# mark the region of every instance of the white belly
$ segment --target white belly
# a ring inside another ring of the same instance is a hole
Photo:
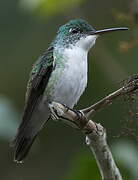
[[[65,69],[63,70],[61,75],[57,82],[52,95],[53,97],[51,98],[55,101],[65,104],[70,107],[73,107],[77,102],[84,91],[86,87],[87,83],[87,52],[79,48],[67,49],[64,51],[64,55],[68,60],[65,65]]]

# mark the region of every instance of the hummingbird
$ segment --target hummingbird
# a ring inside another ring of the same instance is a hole
[[[61,26],[58,31],[55,38],[52,42],[49,47],[38,59],[34,64],[31,71],[29,78],[25,100],[25,105],[22,120],[18,128],[17,133],[13,141],[14,153],[14,160],[17,162],[21,162],[25,158],[29,151],[32,144],[39,133],[46,123],[51,117],[50,103],[53,101],[63,104],[70,108],[73,108],[80,98],[84,91],[87,85],[88,62],[87,59],[88,53],[91,48],[95,44],[97,37],[103,34],[118,31],[129,30],[125,27],[112,28],[100,30],[95,29],[84,20],[80,19],[74,19]]]

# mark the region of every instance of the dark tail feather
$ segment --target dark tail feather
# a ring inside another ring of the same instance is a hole
[[[30,149],[32,144],[33,144],[33,142],[35,139],[37,135],[30,137],[32,136],[28,137],[26,136],[28,135],[21,135],[23,136],[19,138],[18,136],[15,138],[14,143],[15,152],[14,153],[14,161],[18,163],[21,163],[24,158],[25,158],[28,153]]]
[[[14,160],[19,163],[25,158],[29,151],[33,142],[42,128],[44,127],[44,125],[48,120],[50,116],[50,112],[48,106],[42,106],[40,111],[39,108],[36,108],[31,117],[28,119],[23,118],[23,119],[18,129],[17,134],[11,145],[14,149]]]

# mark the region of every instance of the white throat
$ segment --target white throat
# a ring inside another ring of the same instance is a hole
[[[64,49],[63,53],[65,57],[68,57],[65,59],[68,59],[68,63],[66,64],[70,64],[72,66],[76,65],[75,64],[79,67],[81,64],[81,63],[85,62],[87,65],[87,56],[88,52],[93,45],[94,45],[96,41],[97,35],[90,35],[86,37],[82,37],[76,44],[71,46],[68,48]]]
[[[83,50],[88,52],[90,49],[95,43],[98,36],[96,35],[90,35],[86,37],[83,37],[77,42],[75,46],[79,48],[83,49]]]

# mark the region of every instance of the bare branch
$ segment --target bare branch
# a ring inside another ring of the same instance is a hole
[[[78,118],[78,114],[73,110],[67,108],[63,105],[55,102],[52,102],[51,107],[52,108],[55,110],[57,116],[64,118],[62,119],[65,123],[64,119],[65,120],[73,124],[81,130],[86,136],[86,143],[90,148],[92,152],[93,152],[100,170],[101,175],[103,180],[122,180],[121,174],[120,173],[115,163],[110,150],[107,144],[106,139],[106,132],[104,128],[99,124],[97,124],[91,120],[88,120],[82,113]]]
[[[93,121],[88,119],[90,115],[94,115],[95,113],[108,105],[112,103],[112,101],[118,97],[131,93],[138,89],[138,75],[135,75],[130,78],[126,81],[124,82],[124,86],[116,91],[110,94],[96,103],[87,108],[84,109],[79,111],[71,109],[67,107],[66,106],[56,102],[52,102],[50,105],[50,108],[53,114],[52,118],[57,119],[59,119],[64,122],[71,126],[81,130],[86,136],[86,143],[89,147],[93,153],[97,162],[103,180],[122,180],[121,174],[120,173],[115,163],[111,153],[110,149],[107,144],[106,137],[106,132],[104,128],[101,125],[94,122]]]
[[[122,87],[116,91],[110,94],[104,98],[87,108],[80,110],[86,115],[84,116],[89,117],[91,114],[93,117],[95,113],[108,105],[112,104],[112,101],[117,98],[124,95],[132,92],[136,90],[137,88],[138,90],[138,78],[136,75],[132,77],[126,82],[125,82],[126,84]]]
[[[106,139],[106,132],[104,128],[99,124],[97,124],[97,131],[95,133],[93,132],[87,135],[86,138],[86,143],[89,147],[93,153],[95,157],[97,163],[103,180],[122,180],[121,174],[120,174],[119,170],[116,165],[109,147],[108,146]],[[89,124],[91,122],[90,120]]]

